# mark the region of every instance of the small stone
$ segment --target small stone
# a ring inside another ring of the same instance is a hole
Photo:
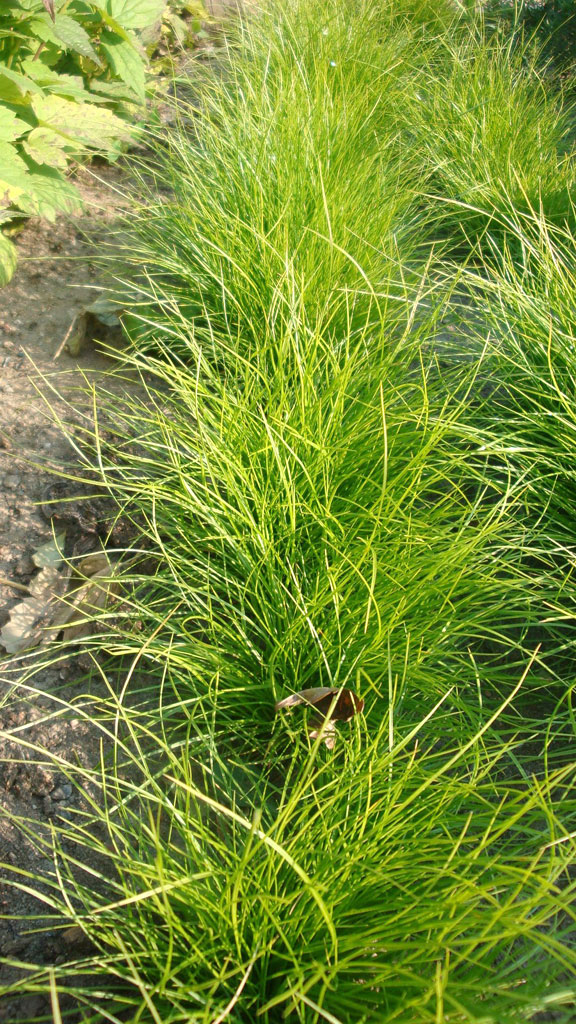
[[[15,570],[16,574],[21,577],[30,576],[35,571],[36,567],[30,553],[24,553],[18,560]]]
[[[46,797],[51,791],[54,785],[54,781],[52,775],[48,772],[44,770],[38,769],[34,779],[33,790],[34,795],[42,797]],[[39,717],[43,713],[40,711],[38,715],[33,717]]]
[[[44,796],[42,805],[43,807],[43,811],[46,816],[49,816],[53,814],[52,801],[50,796]]]
[[[28,946],[28,940],[24,937],[20,936],[16,938],[8,941],[3,944],[2,950],[5,955],[14,955],[23,951]]]

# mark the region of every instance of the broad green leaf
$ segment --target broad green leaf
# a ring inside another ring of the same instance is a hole
[[[184,46],[187,40],[190,30],[188,23],[174,12],[171,12],[167,15],[165,20],[174,36],[175,39],[179,46]]]
[[[39,60],[35,61],[31,58],[26,58],[21,64],[22,71],[30,78],[39,84],[44,85],[50,85],[58,80],[60,76],[58,72],[47,66]]]
[[[106,11],[126,29],[142,29],[148,27],[161,19],[166,5],[166,0],[106,0]]]
[[[107,10],[103,7],[100,12],[103,22],[114,32],[137,49],[137,45],[131,33],[126,30],[118,21],[109,14]]]
[[[17,250],[13,243],[0,232],[0,288],[9,282],[13,274],[17,264]]]
[[[137,102],[133,91],[126,87],[123,82],[115,81],[103,81],[99,79],[93,79],[90,84],[90,88],[93,93],[98,94],[93,98],[99,102],[106,102],[106,100],[117,102],[127,101],[133,104]]]
[[[10,142],[20,137],[30,130],[30,125],[17,117],[15,113],[6,107],[0,105],[0,141],[6,142]]]
[[[53,23],[43,11],[39,16],[31,20],[29,24],[31,34],[30,43],[34,42],[34,37],[42,41],[58,44],[54,29]]]
[[[22,196],[17,205],[26,213],[32,213],[45,217],[48,221],[53,221],[57,213],[74,213],[80,210],[82,206],[82,200],[73,184],[65,178],[58,169],[44,165],[39,165],[28,158],[28,191],[26,197]]]
[[[127,125],[109,110],[86,103],[75,103],[57,95],[33,97],[32,107],[42,127],[49,127],[71,141],[78,142],[99,152],[107,152],[118,140],[129,139],[130,131]]]
[[[18,0],[17,6],[19,9],[29,11],[29,12],[42,11],[45,9],[43,0]]]
[[[57,14],[55,19],[54,28],[54,34],[66,50],[70,50],[90,59],[94,61],[97,65],[101,66],[101,61],[92,45],[90,37],[81,24],[73,18],[65,14]]]
[[[13,204],[18,204],[23,195],[27,192],[29,185],[29,177],[27,165],[17,152],[14,146],[7,142],[0,142],[0,209]]]
[[[30,78],[3,65],[0,68],[0,101],[10,102],[21,104],[25,99],[29,93],[40,94],[41,96],[43,91],[39,85]]]
[[[101,47],[106,56],[114,75],[131,88],[143,104],[145,100],[145,62],[132,45],[112,32],[106,30],[101,33]]]
[[[20,104],[24,103],[22,94],[20,90],[11,80],[4,76],[0,68],[0,103],[7,103]]]
[[[92,313],[106,326],[114,328],[120,326],[120,316],[123,311],[122,304],[116,300],[110,298],[105,294],[97,297],[91,304],[84,307],[86,312]]]
[[[38,164],[45,164],[62,169],[66,168],[68,161],[67,155],[64,149],[66,142],[62,135],[55,132],[51,128],[39,127],[33,130],[22,144],[23,150]]]
[[[86,102],[89,95],[84,86],[82,76],[74,76],[59,73],[38,61],[34,61],[29,58],[22,62],[22,70],[42,87],[48,87],[49,92],[65,96],[72,99],[79,99]]]

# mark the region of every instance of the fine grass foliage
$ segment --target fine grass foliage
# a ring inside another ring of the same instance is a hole
[[[443,27],[427,4],[290,3],[258,11],[243,25],[168,139],[157,137],[141,208],[128,226],[121,298],[130,342],[124,365],[139,372],[144,391],[128,401],[100,391],[97,416],[115,425],[112,440],[96,426],[77,444],[86,464],[140,527],[120,604],[96,618],[93,639],[81,642],[104,689],[58,711],[91,720],[103,739],[103,764],[92,771],[60,762],[60,769],[85,790],[71,819],[36,841],[55,866],[39,887],[45,907],[38,927],[74,923],[92,944],[89,957],[72,955],[49,975],[34,965],[5,992],[56,991],[64,1015],[82,1012],[85,1021],[242,1022],[487,1024],[574,1019],[574,983],[573,546],[561,501],[572,501],[573,268],[563,202],[573,165],[560,152],[565,123],[531,68],[517,66],[464,10]],[[310,735],[308,711],[275,712],[275,701],[315,685],[352,689],[365,699],[364,713],[337,727],[334,750]],[[11,884],[35,887],[25,872],[10,871]]]
[[[519,214],[510,227],[514,258],[509,247],[486,246],[485,257],[488,273],[467,272],[466,283],[494,338],[489,357],[490,371],[496,379],[505,381],[506,387],[498,390],[486,411],[492,425],[511,453],[525,482],[527,512],[546,537],[551,548],[561,549],[570,562],[573,549],[571,514],[575,498],[573,457],[576,423],[572,398],[576,371],[573,307],[576,296],[576,277],[574,259],[575,238],[570,230],[558,230],[541,215],[523,216]]]
[[[507,41],[483,42],[483,30],[481,25],[464,40],[443,39],[446,50],[422,72],[407,113],[407,137],[427,166],[427,192],[437,211],[440,237],[447,233],[458,254],[464,256],[487,236],[511,244],[510,220],[523,213],[541,215],[550,224],[575,226],[573,200],[576,170],[573,155],[573,112],[550,93],[528,52],[516,53]]]
[[[160,733],[153,720],[121,708],[112,692],[108,704],[91,709],[100,716],[116,715],[116,727],[101,730],[115,737],[118,775],[104,777],[101,802],[106,808],[106,840],[97,837],[91,812],[77,813],[63,831],[57,825],[41,852],[54,858],[55,868],[44,895],[48,927],[63,914],[91,937],[93,949],[55,976],[64,1002],[73,992],[86,1020],[212,1021],[230,1015],[236,1020],[366,1021],[383,1020],[506,1022],[532,1019],[539,1012],[553,1011],[557,1020],[568,1020],[573,999],[573,881],[569,878],[575,843],[565,829],[573,808],[572,771],[541,771],[533,781],[512,777],[514,744],[499,743],[492,716],[464,743],[437,752],[421,739],[427,725],[442,733],[451,716],[445,706],[421,705],[422,720],[405,729],[395,723],[396,701],[388,705],[389,718],[378,727],[361,727],[331,755],[295,737],[292,750],[258,773],[222,754],[207,731],[203,736],[195,705],[181,702],[180,713],[189,717],[187,733],[179,740]],[[43,976],[33,974],[9,990],[42,991]],[[79,882],[79,867],[95,862],[99,860]]]

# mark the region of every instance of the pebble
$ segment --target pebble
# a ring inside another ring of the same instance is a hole
[[[51,792],[50,796],[53,801],[62,801],[68,799],[72,794],[72,785],[68,783],[65,783],[59,786],[58,786]]]
[[[4,943],[2,947],[2,952],[6,955],[13,955],[22,952],[28,944],[28,939],[23,937],[18,937]]]
[[[15,571],[20,576],[27,576],[32,574],[36,568],[30,553],[24,553],[18,560]]]
[[[48,772],[39,768],[32,788],[34,795],[41,797],[46,797],[52,790],[54,783],[52,775]],[[36,713],[30,715],[30,720],[34,720],[36,718],[41,716],[42,712],[35,709],[31,709]]]

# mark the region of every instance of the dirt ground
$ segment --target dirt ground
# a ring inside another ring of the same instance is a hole
[[[114,378],[114,363],[88,339],[77,356],[70,355],[65,339],[78,313],[102,293],[102,281],[93,259],[100,242],[106,243],[121,211],[130,207],[125,175],[117,166],[78,167],[75,181],[84,201],[83,213],[50,224],[32,217],[16,240],[20,261],[11,283],[0,291],[0,631],[26,594],[26,587],[39,574],[32,555],[55,535],[46,498],[56,479],[53,472],[77,466],[77,457],[67,435],[91,424],[91,409],[87,395],[78,393],[88,378],[93,385],[120,393],[140,387],[126,372]],[[82,936],[34,919],[46,912],[46,905],[26,890],[27,872],[50,876],[54,868],[49,841],[54,824],[88,807],[87,799],[98,799],[98,788],[90,782],[76,785],[54,765],[59,760],[89,768],[99,765],[101,734],[81,712],[99,685],[93,682],[87,696],[87,655],[64,657],[35,670],[38,652],[19,657],[5,652],[0,638],[0,993],[30,973],[25,964],[51,964],[87,955]],[[34,1019],[53,1020],[48,994],[19,996],[16,992],[0,995],[0,1024],[19,1024]],[[246,5],[240,0],[207,0],[209,35],[197,47],[214,60],[214,40],[219,38],[227,20]],[[79,714],[54,715],[64,702],[79,708]],[[81,515],[75,523],[76,540],[83,543]],[[159,105],[160,116],[169,121],[171,107]],[[20,876],[22,889],[9,883]],[[88,535],[84,549],[94,548]],[[180,68],[188,66],[185,55]]]
[[[121,191],[123,174],[115,167],[80,168],[77,180],[86,210],[72,219],[60,218],[54,225],[31,218],[18,238],[19,264],[11,284],[0,292],[0,628],[8,621],[12,609],[24,598],[26,586],[38,571],[32,559],[33,553],[53,536],[49,507],[41,502],[55,479],[49,470],[74,465],[75,452],[57,421],[59,417],[71,432],[91,419],[87,398],[81,399],[73,391],[88,377],[96,384],[110,386],[111,361],[89,342],[74,359],[65,349],[55,358],[77,313],[100,293],[97,269],[89,259],[99,241],[106,241],[112,224],[128,201]],[[74,703],[86,692],[85,667],[79,658],[69,657],[43,669],[31,679],[29,692],[16,684],[30,671],[34,655],[19,660],[0,649],[0,956],[14,961],[0,966],[0,988],[23,975],[17,961],[53,962],[63,958],[61,932],[37,931],[34,920],[16,922],[10,918],[33,915],[43,908],[31,895],[6,883],[10,865],[25,871],[50,870],[49,848],[39,852],[33,839],[49,839],[51,825],[81,806],[86,796],[28,745],[39,745],[55,756],[90,767],[98,764],[99,738],[82,716],[50,719],[59,699]],[[0,997],[0,1022],[19,1022],[49,1011],[49,1004],[43,996],[11,997]],[[29,837],[13,823],[14,819],[28,818]],[[111,381],[114,388],[130,386]]]

